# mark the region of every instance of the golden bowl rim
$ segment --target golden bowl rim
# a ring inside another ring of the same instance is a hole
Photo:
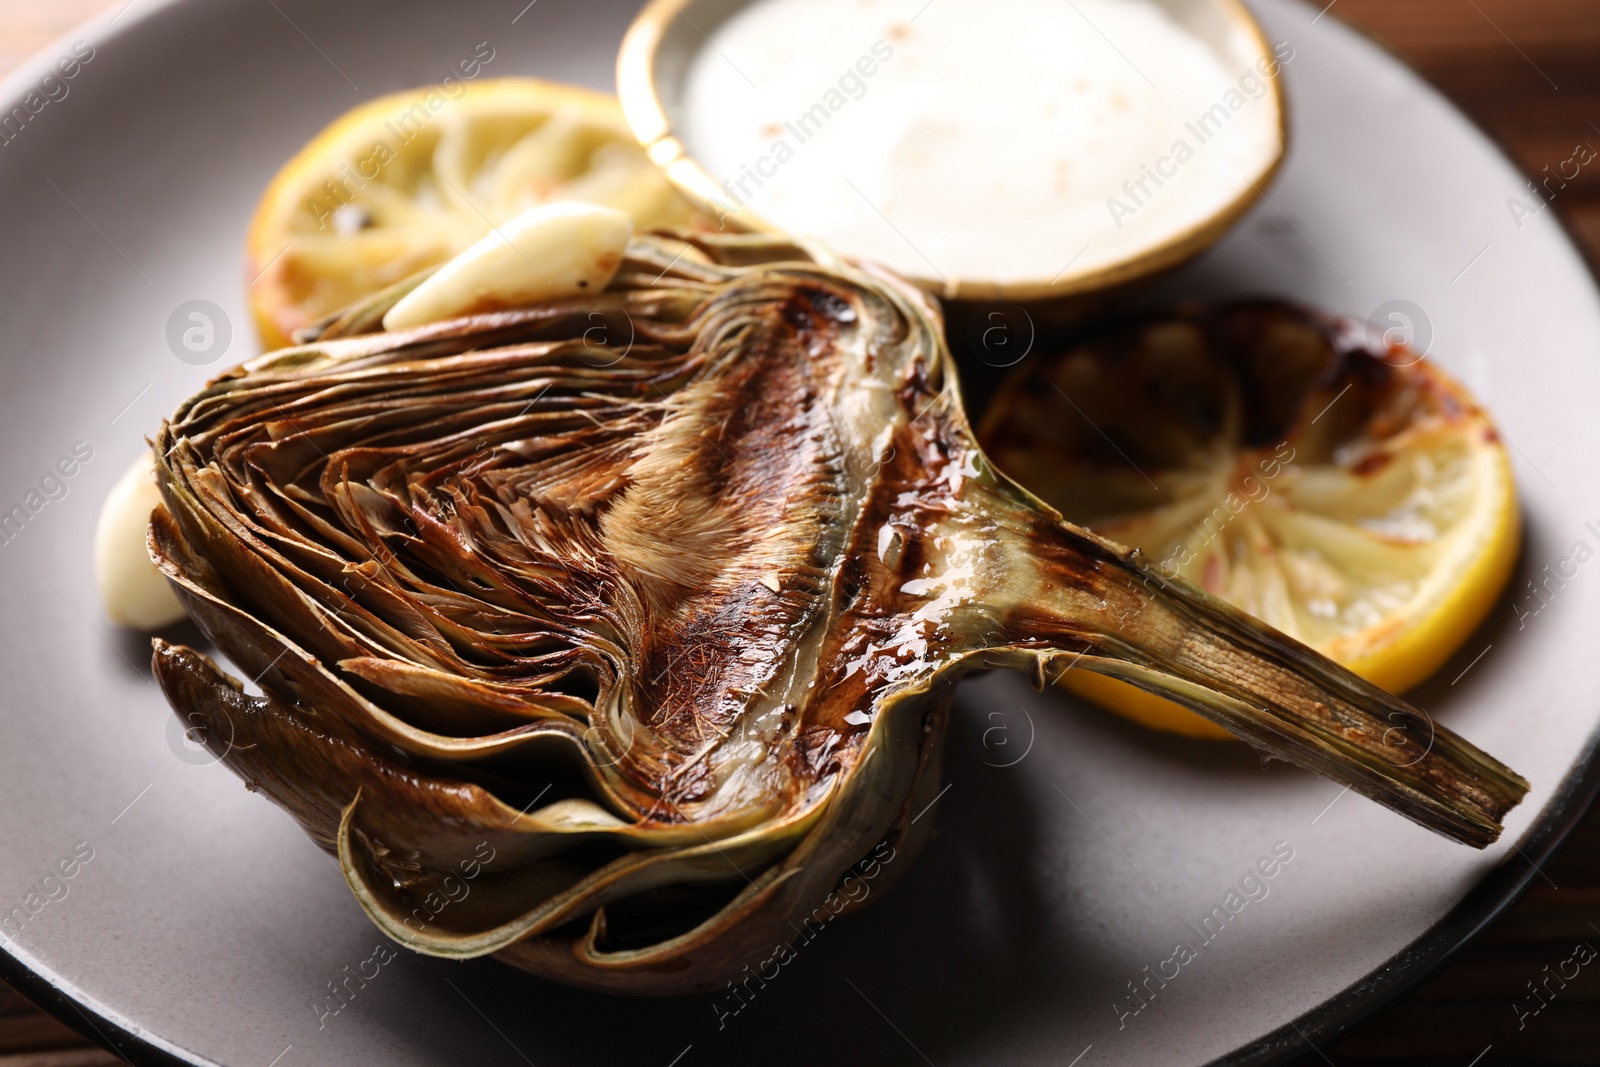
[[[1050,280],[1001,281],[955,277],[934,279],[908,273],[908,279],[943,299],[979,302],[1044,302],[1097,294],[1152,277],[1192,259],[1215,243],[1256,201],[1282,168],[1289,146],[1288,111],[1279,62],[1262,26],[1241,0],[1187,0],[1212,5],[1237,26],[1241,26],[1258,57],[1278,61],[1280,73],[1265,80],[1277,115],[1275,150],[1256,176],[1249,177],[1237,196],[1203,220],[1139,252],[1093,270]],[[696,0],[649,0],[628,28],[617,56],[617,93],[628,125],[648,156],[681,194],[708,216],[741,232],[786,233],[743,204],[730,213],[719,183],[691,156],[673,129],[656,89],[657,56],[669,28],[677,20],[689,21],[687,11]]]

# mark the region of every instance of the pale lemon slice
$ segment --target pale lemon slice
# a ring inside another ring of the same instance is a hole
[[[472,81],[395,93],[358,106],[322,131],[281,169],[259,203],[247,240],[252,309],[265,347],[287,345],[296,330],[426,268],[446,261],[532,207],[572,199],[611,207],[631,214],[636,230],[708,225],[670,185],[637,144],[612,95],[523,77]]]
[[[1413,351],[1385,345],[1364,326],[1276,304],[1258,302],[1115,327],[1051,356],[1032,355],[1009,377],[985,413],[979,435],[994,462],[1073,521],[1144,552],[1153,564],[1231,602],[1393,692],[1409,688],[1435,672],[1479,625],[1507,581],[1520,549],[1520,518],[1509,459],[1496,428],[1463,387]],[[1087,671],[1069,671],[1062,684],[1112,710],[1150,726],[1198,737],[1229,738],[1220,728],[1164,699]]]

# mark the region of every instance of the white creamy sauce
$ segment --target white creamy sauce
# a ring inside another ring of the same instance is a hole
[[[690,154],[723,186],[724,211],[747,210],[792,233],[821,237],[845,253],[863,255],[920,278],[1011,281],[1071,278],[1151,248],[1205,220],[1247,190],[1275,152],[1279,117],[1262,68],[1230,63],[1150,0],[757,0],[713,31],[691,63],[681,109],[682,139]],[[1253,54],[1241,40],[1229,46],[1233,55]]]

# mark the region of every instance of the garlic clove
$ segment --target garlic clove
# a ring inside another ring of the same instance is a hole
[[[145,449],[115,485],[102,506],[95,533],[94,566],[96,579],[108,617],[117,624],[143,630],[154,630],[184,620],[186,612],[160,571],[150,559],[146,547],[146,532],[152,510],[162,501],[155,480],[152,454]]]
[[[533,208],[498,228],[449,261],[387,312],[382,322],[386,330],[398,330],[453,318],[603,290],[615,275],[632,232],[632,219],[627,213],[594,204],[564,201]]]

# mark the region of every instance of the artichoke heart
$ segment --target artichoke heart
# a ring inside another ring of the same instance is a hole
[[[938,312],[915,287],[812,246],[769,237],[676,238],[636,237],[605,292],[388,332],[379,323],[417,278],[310,330],[304,341],[228,372],[177,408],[156,441],[163,504],[151,521],[149,549],[206,635],[262,692],[258,697],[192,649],[156,642],[155,674],[176,711],[245,782],[284,808],[337,859],[358,902],[389,936],[424,953],[459,958],[491,955],[559,981],[612,992],[658,994],[716,987],[782,943],[851,871],[893,855],[885,878],[900,878],[934,819],[914,819],[936,792],[953,682],[974,668],[1017,667],[1043,685],[1071,667],[1112,675],[1185,704],[1271,753],[1326,775],[1441,833],[1482,848],[1528,787],[1516,774],[1400,700],[1123,548],[1075,526],[990,466],[968,428]]]

